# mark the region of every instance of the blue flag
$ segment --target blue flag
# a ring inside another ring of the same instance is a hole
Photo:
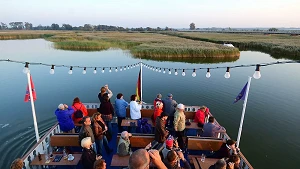
[[[239,101],[240,99],[244,100],[247,87],[248,83],[249,82],[247,82],[239,94],[235,99],[233,103],[235,103]]]

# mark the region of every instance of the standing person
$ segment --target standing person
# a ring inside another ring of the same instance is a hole
[[[94,113],[92,118],[94,123],[93,124],[93,129],[95,140],[96,145],[97,149],[97,154],[101,155],[102,157],[102,149],[104,145],[107,154],[110,154],[113,150],[109,148],[108,141],[105,135],[105,133],[108,129],[105,123],[101,117],[101,115],[98,111],[97,113]]]
[[[83,149],[81,158],[82,164],[84,169],[93,169],[94,163],[96,160],[100,160],[102,157],[103,156],[98,156],[97,158],[95,151],[92,149],[91,148],[92,143],[91,138],[92,137],[86,137],[81,140],[81,145]]]
[[[103,96],[106,92],[107,93],[109,98],[109,103],[110,101],[110,99],[113,95],[112,91],[109,89],[107,83],[105,86],[101,87],[100,91],[98,95],[98,98],[100,102],[100,105],[104,100]]]
[[[82,119],[84,116],[88,116],[88,113],[86,107],[82,103],[78,97],[77,97],[75,98],[74,98],[73,102],[72,107],[74,111],[74,113],[72,115],[72,119],[75,125],[79,123]],[[78,134],[79,130],[80,132],[81,126],[75,126],[75,129]]]
[[[112,127],[111,122],[113,118],[114,110],[114,109],[112,105],[109,101],[109,97],[108,95],[104,95],[103,99],[104,99],[101,105],[100,106],[100,113],[102,114],[102,118],[105,122],[107,127],[108,127],[108,131],[111,135],[112,133]]]
[[[225,133],[226,131],[226,129],[225,128],[220,126],[216,124],[215,123],[215,118],[211,116],[210,118],[209,116],[209,122],[204,124],[203,129],[202,137],[218,137],[218,133]]]
[[[141,100],[138,104],[137,101],[137,95],[133,94],[135,95],[131,95],[130,109],[130,113],[131,119],[135,120],[140,119],[141,119],[141,112],[142,106],[142,102]]]
[[[89,116],[86,116],[82,118],[83,126],[80,131],[79,134],[79,144],[81,144],[82,139],[87,138],[85,137],[90,137],[91,139],[91,141],[94,151],[97,152],[96,146],[95,139],[93,131],[91,127],[91,120]]]
[[[67,107],[69,106],[65,104],[60,104],[59,103],[58,108],[55,112],[55,114],[61,130],[65,133],[73,133],[75,132],[74,127],[74,123],[71,117],[74,111],[71,107]]]
[[[123,131],[123,127],[121,126],[122,120],[126,118],[126,108],[128,107],[128,103],[123,99],[123,95],[124,94],[121,93],[117,94],[117,99],[115,101],[115,111],[118,118],[118,124],[119,132],[122,132]]]
[[[177,109],[174,115],[174,126],[175,134],[178,138],[178,142],[179,146],[183,151],[184,149],[184,144],[183,139],[185,127],[185,122],[186,116],[185,118],[184,110],[185,106],[182,104],[178,104]]]
[[[168,127],[173,128],[174,114],[176,110],[177,103],[174,99],[173,101],[173,96],[170,92],[167,96],[167,98],[162,101],[164,106],[163,107],[163,112],[165,112],[168,116]]]
[[[205,123],[205,119],[209,114],[210,111],[208,110],[210,109],[205,106],[201,106],[199,110],[195,113],[194,122],[198,123],[198,127],[203,127],[204,123]]]
[[[163,102],[162,101],[162,96],[159,92],[159,94],[157,94],[157,96],[154,101],[153,104],[155,106],[157,101]],[[154,108],[155,110],[155,107]]]
[[[165,124],[166,121],[168,117],[166,113],[165,115],[164,111],[159,117],[158,116],[156,120],[155,131],[155,140],[160,143],[164,143],[165,142],[167,137],[169,133],[166,129]]]
[[[153,115],[153,119],[152,120],[154,125],[155,125],[157,117],[160,116],[163,111],[163,103],[161,101],[157,101],[156,104],[155,106],[154,104],[155,107]]]

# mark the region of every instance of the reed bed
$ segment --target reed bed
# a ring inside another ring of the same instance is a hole
[[[103,42],[87,41],[63,41],[59,42],[55,42],[54,44],[55,48],[60,49],[67,50],[84,51],[95,51],[106,50],[110,48],[110,44],[108,43]]]
[[[255,50],[264,52],[272,55],[273,57],[278,58],[299,59],[300,55],[300,36],[281,35],[277,35],[273,34],[272,35],[252,34],[235,34],[215,33],[211,33],[189,32],[181,32],[179,33],[163,33],[165,34],[188,39],[208,42],[219,43],[219,44],[226,43],[231,43],[242,50]]]

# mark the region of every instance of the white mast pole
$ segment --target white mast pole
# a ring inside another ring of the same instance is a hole
[[[142,99],[142,88],[143,90],[142,83],[142,76],[143,78],[142,73],[142,67],[143,65],[141,60],[140,63],[140,80],[141,92],[140,101],[144,101]]]
[[[242,131],[243,124],[245,112],[247,103],[248,95],[250,87],[251,79],[251,77],[249,76],[246,90],[244,102],[243,107],[241,119],[238,133],[237,142],[237,147],[239,147],[240,140]]]
[[[36,116],[34,102],[32,91],[32,88],[30,78],[30,70],[29,72],[28,70],[27,75],[29,90],[30,98],[32,110],[33,119],[34,123],[34,127],[36,136],[36,141],[38,142],[40,139],[38,129],[36,118]]]

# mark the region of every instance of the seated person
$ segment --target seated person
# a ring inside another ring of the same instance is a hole
[[[238,155],[234,154],[235,155],[231,155],[227,161],[227,164],[232,163],[234,165],[233,168],[234,169],[240,169],[240,157]],[[228,167],[230,166],[229,165],[227,165],[227,169],[232,169]]]
[[[164,143],[169,133],[166,129],[165,124],[168,117],[166,113],[163,112],[160,116],[158,116],[156,120],[155,131],[155,140],[160,143]]]
[[[173,140],[174,139],[167,139],[165,142],[165,147],[162,151],[163,157],[164,160],[166,158],[169,151],[173,150],[177,151],[181,151],[178,145],[178,142]]]
[[[194,122],[198,123],[198,127],[201,127],[202,128],[205,122],[205,118],[208,116],[209,112],[209,108],[208,108],[205,106],[201,106],[199,110],[195,113]]]
[[[163,160],[163,161],[165,165],[168,169],[191,169],[191,165],[190,167],[189,163],[184,157],[183,153],[181,151],[177,151],[177,152],[173,150],[172,150],[168,152],[167,156],[168,157]],[[183,167],[180,166],[180,161],[181,159],[183,163]]]
[[[218,133],[225,133],[226,131],[226,129],[225,128],[215,124],[215,118],[211,116],[210,118],[209,116],[209,122],[204,124],[203,128],[203,132],[201,136],[204,137],[217,137],[218,135]]]
[[[236,143],[234,140],[227,140],[225,144],[224,142],[223,144],[220,148],[212,157],[215,158],[229,158],[230,156],[230,155],[234,154],[238,154],[239,150],[239,148],[236,148],[235,142]]]
[[[145,149],[139,149],[135,151],[134,151],[130,157],[129,160],[129,164],[128,169],[149,169],[150,165],[150,159],[151,157],[151,162],[159,169],[167,169],[163,162],[162,161],[158,150],[156,150],[152,149],[148,151]]]
[[[210,166],[209,169],[235,169],[233,167],[233,163],[230,163],[227,165],[225,160],[223,159],[219,159],[215,164]]]
[[[81,145],[83,148],[83,150],[81,158],[82,164],[84,169],[93,169],[94,163],[97,160],[101,159],[103,157],[101,156],[96,157],[96,153],[91,147],[92,144],[91,137],[86,137],[81,140]]]
[[[128,131],[123,131],[121,134],[121,136],[119,140],[117,150],[117,154],[120,156],[126,156],[131,154],[132,153],[131,149],[130,140],[129,138],[133,135],[132,134],[127,132]]]

